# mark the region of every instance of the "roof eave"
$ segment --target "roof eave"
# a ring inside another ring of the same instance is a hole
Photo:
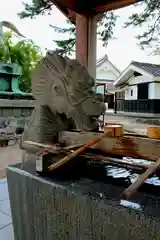
[[[116,1],[118,0],[113,0],[112,2],[104,4],[99,4],[98,1],[94,7],[92,6],[88,9],[86,10],[85,6],[80,10],[77,5],[76,2],[76,1],[68,1],[68,3],[65,2],[65,0],[61,1],[53,0],[49,0],[52,2],[53,2],[56,7],[67,17],[68,17],[69,11],[70,10],[80,14],[88,14],[97,15],[97,14],[109,11],[114,10],[128,6],[143,0],[122,0]],[[107,0],[106,1],[107,3]]]
[[[97,60],[97,63],[96,67],[99,68],[106,62],[108,62],[116,72],[118,76],[119,73],[120,75],[120,70],[109,60],[107,55],[105,53],[104,57],[101,58]]]
[[[146,71],[138,67],[131,63],[120,75],[114,83],[114,86],[117,87],[124,84],[133,74],[135,72],[141,73],[141,74],[146,76],[150,78],[154,78],[154,76],[150,73],[149,73]]]
[[[75,24],[75,20],[73,17],[73,20],[70,16],[69,18],[70,10],[64,7],[60,4],[55,1],[56,0],[51,0],[53,3],[62,14],[64,14],[64,16],[70,20],[73,24]]]
[[[109,62],[112,66],[117,72],[119,74],[120,74],[120,70],[108,59]]]
[[[105,4],[101,6],[97,6],[96,9],[96,13],[102,13],[107,11],[116,10],[121,8],[126,7],[128,6],[136,3],[141,1],[143,0],[124,0],[122,1],[114,1],[111,3]]]

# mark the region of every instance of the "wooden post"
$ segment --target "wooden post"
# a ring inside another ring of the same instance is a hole
[[[86,16],[78,14],[76,14],[76,58],[81,64],[87,68],[91,76],[95,79],[96,77],[96,58],[97,40],[96,36],[97,28],[97,18],[96,16],[90,17],[92,16]]]
[[[83,15],[77,14],[76,15],[76,58],[83,66],[88,67],[88,35],[89,19],[88,17]]]
[[[94,16],[89,18],[89,22],[88,39],[88,70],[91,76],[95,79],[96,79],[96,64],[97,60],[96,62],[97,54],[97,16]]]

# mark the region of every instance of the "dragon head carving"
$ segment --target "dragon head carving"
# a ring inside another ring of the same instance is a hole
[[[90,76],[88,72],[78,61],[70,59],[66,57],[65,58],[60,56],[55,53],[48,52],[35,69],[33,73],[33,77],[32,86],[33,93],[37,101],[41,105],[47,105],[50,109],[53,114],[61,114],[66,116],[66,118],[72,122],[73,128],[83,131],[94,131],[98,126],[98,121],[99,116],[105,112],[105,105],[95,92],[92,90],[95,85],[94,79]]]

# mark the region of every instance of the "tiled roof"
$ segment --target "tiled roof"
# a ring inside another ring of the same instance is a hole
[[[160,65],[156,64],[147,63],[143,63],[134,61],[133,60],[131,64],[132,64],[137,67],[138,67],[151,74],[154,76],[160,76]]]
[[[109,56],[105,55],[104,56],[97,60],[97,68],[100,64],[101,66],[104,62],[108,61],[108,57]]]
[[[97,67],[101,66],[102,64],[108,61],[118,73],[120,73],[119,69],[112,63],[110,61],[108,58],[109,57],[105,54],[103,57],[97,60]]]

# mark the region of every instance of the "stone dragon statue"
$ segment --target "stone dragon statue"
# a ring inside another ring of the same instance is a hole
[[[46,56],[41,60],[34,70],[32,77],[32,91],[36,101],[36,105],[29,122],[24,131],[21,141],[21,147],[26,140],[48,144],[57,142],[57,134],[61,131],[70,131],[74,129],[81,131],[98,131],[98,117],[105,112],[105,105],[101,97],[92,90],[95,85],[94,79],[90,76],[88,72],[78,61],[62,57],[53,52],[47,52]]]

